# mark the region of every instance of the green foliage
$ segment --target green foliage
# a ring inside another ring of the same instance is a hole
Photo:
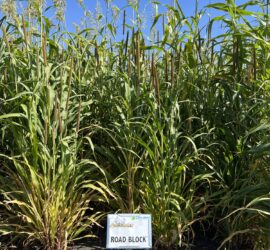
[[[81,93],[77,84],[82,80],[73,72],[74,60],[71,55],[66,54],[67,61],[51,62],[50,57],[55,57],[53,46],[48,53],[44,49],[42,58],[39,53],[39,48],[33,47],[30,52],[30,47],[22,55],[19,47],[4,56],[3,72],[11,70],[9,74],[5,74],[2,80],[2,107],[5,111],[0,115],[2,142],[3,150],[2,154],[0,182],[1,190],[1,201],[0,232],[2,236],[10,235],[12,242],[23,239],[23,246],[37,244],[41,245],[46,249],[67,249],[68,244],[77,239],[85,237],[94,237],[91,231],[92,226],[96,224],[103,214],[97,211],[92,211],[94,202],[106,202],[111,194],[106,183],[106,179],[102,170],[93,159],[91,148],[91,127],[87,126],[83,127],[83,119],[87,119],[90,107],[93,101]]]

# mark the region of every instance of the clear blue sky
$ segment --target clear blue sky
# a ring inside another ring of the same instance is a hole
[[[82,8],[78,5],[78,0],[67,0],[66,19],[66,26],[69,31],[74,31],[73,23],[79,24],[83,14]],[[150,20],[152,13],[153,9],[151,7],[151,0],[140,0],[140,12],[147,20],[146,25],[146,31],[151,25],[151,20]],[[190,16],[194,15],[196,3],[196,0],[178,0],[179,3],[186,16]],[[106,7],[105,0],[84,0],[85,5],[90,11],[94,12],[98,2],[99,2],[104,14],[105,13]],[[205,6],[212,3],[221,2],[225,3],[225,0],[198,0],[199,10]],[[219,13],[213,9],[207,10],[207,14],[202,19],[202,25],[207,23],[210,17],[218,15]],[[111,5],[115,5],[120,9],[128,5],[128,0],[111,0]],[[166,8],[166,4],[172,5],[173,0],[156,0],[161,3],[159,9],[159,13],[165,12]],[[131,21],[132,17],[132,8],[127,8],[127,12],[129,16],[129,20],[126,21]],[[236,4],[239,5],[247,2],[247,0],[236,0]],[[218,28],[216,25],[214,32],[216,34],[218,34]],[[120,19],[121,20],[123,16],[123,12],[121,10]],[[253,8],[252,10],[258,11],[258,8]]]
[[[69,30],[73,30],[73,23],[79,23],[81,18],[83,14],[82,10],[79,5],[77,0],[67,0],[66,21],[67,27]],[[193,15],[195,10],[196,0],[178,0],[185,14],[189,16]],[[151,0],[140,0],[140,12],[148,18],[151,17],[152,12],[151,5]],[[84,0],[85,5],[89,10],[94,11],[97,5],[97,2],[99,2],[104,12],[106,9],[105,0]],[[128,5],[127,4],[128,0],[112,0],[110,4],[118,6],[120,9]],[[172,5],[173,0],[158,0],[161,4],[159,8],[159,12],[164,12],[166,8],[165,7],[166,4]],[[199,8],[203,8],[204,6],[211,3],[218,2],[218,0],[198,0]],[[127,11],[130,11],[130,17],[131,15],[132,9],[128,7]],[[210,11],[210,14],[216,14],[211,12],[213,11]],[[237,2],[245,2],[243,0]],[[149,23],[146,25],[150,25]]]
[[[78,2],[80,0],[66,0],[67,4],[65,15],[65,26],[67,30],[72,32],[75,31],[74,24],[80,24],[84,14],[82,9]],[[134,0],[110,0],[111,6],[117,6],[120,10],[120,17],[118,23],[118,33],[117,37],[119,37],[119,33],[121,33],[121,29],[123,17],[123,8],[125,8],[127,12],[127,23],[131,25],[132,16],[133,12],[131,7],[127,7],[129,1],[136,1]],[[145,31],[147,35],[149,33],[149,29],[152,23],[151,17],[153,14],[153,9],[151,4],[152,0],[139,0],[140,6],[139,11],[146,21],[145,24]],[[187,17],[194,15],[196,3],[196,0],[178,0],[179,3],[183,11]],[[99,2],[101,10],[105,15],[106,9],[106,0],[84,0],[85,7],[93,13],[95,12],[96,7]],[[208,9],[207,12],[202,19],[201,25],[207,24],[210,18],[215,16],[221,14],[213,9]],[[160,3],[159,8],[159,13],[162,13],[166,11],[166,5],[172,5],[174,0],[155,0]],[[224,0],[198,0],[198,9],[201,10],[205,6],[212,3],[221,2],[227,2]],[[214,34],[219,34],[222,30],[216,25],[213,31]],[[235,0],[236,4],[239,5],[247,2],[249,0]],[[54,15],[52,9],[46,14],[49,18],[53,18]],[[47,0],[46,2],[47,6],[52,5],[52,0]],[[92,26],[95,24],[87,22],[88,27],[97,28]],[[28,0],[17,0],[25,5]],[[258,7],[251,9],[255,11],[259,11]],[[161,21],[158,25],[159,29],[160,27]]]

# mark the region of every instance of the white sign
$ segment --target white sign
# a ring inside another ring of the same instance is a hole
[[[107,243],[106,248],[113,249],[126,248],[139,249],[143,249],[152,248],[152,234],[151,219],[151,215],[147,214],[110,214],[107,218]]]

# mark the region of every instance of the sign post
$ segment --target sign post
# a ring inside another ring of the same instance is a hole
[[[106,249],[148,249],[152,248],[152,232],[151,219],[151,215],[147,214],[110,214],[107,218],[107,240]]]

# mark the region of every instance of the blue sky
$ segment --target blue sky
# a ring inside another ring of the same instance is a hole
[[[83,13],[82,9],[78,3],[78,0],[67,0],[66,19],[66,28],[70,31],[74,31],[74,23],[79,24],[82,17],[83,17]],[[151,6],[151,0],[140,0],[140,13],[145,17],[147,21],[145,27],[145,32],[148,32],[149,28],[151,25],[151,16],[153,10]],[[194,15],[196,3],[196,0],[178,0],[179,3],[186,16],[190,16]],[[104,14],[106,10],[106,5],[105,0],[84,0],[86,8],[93,12],[94,12],[98,1]],[[213,9],[208,9],[207,12],[202,19],[202,26],[208,22],[210,18],[215,16],[221,14]],[[128,4],[128,0],[111,0],[111,6],[116,6],[120,9],[123,9]],[[227,2],[223,0],[198,0],[199,7],[198,5],[199,10],[205,6],[212,3],[221,2]],[[160,3],[159,9],[159,13],[165,12],[166,8],[166,4],[172,5],[173,0],[158,0]],[[131,22],[132,16],[132,8],[128,7],[126,10],[129,17],[128,21]],[[237,5],[239,5],[247,2],[247,0],[235,0]],[[218,34],[220,29],[218,26],[215,26],[214,34]],[[123,11],[120,11],[120,20],[122,19],[123,15]],[[259,10],[258,7],[251,10],[257,11]],[[121,25],[122,20],[119,24],[120,27]],[[91,24],[88,25],[91,26]]]
[[[67,0],[66,23],[68,30],[74,30],[73,23],[79,23],[83,15],[82,9],[79,5],[77,0]],[[196,0],[178,0],[185,14],[189,16],[193,15],[195,10]],[[140,12],[148,18],[151,17],[152,11],[150,0],[140,0]],[[94,11],[97,5],[97,1],[99,2],[104,12],[105,12],[106,8],[105,1],[103,0],[84,0],[85,5],[89,10]],[[114,0],[110,3],[119,7],[120,9],[127,6],[127,0]],[[159,12],[164,12],[166,8],[165,7],[166,4],[172,4],[173,0],[158,0],[161,4],[159,7]],[[198,0],[199,8],[203,8],[204,6],[211,3],[218,2],[217,0]],[[132,17],[132,8],[128,7],[127,11]],[[214,14],[212,9],[209,14]],[[146,25],[150,25],[149,23]]]
[[[67,5],[65,15],[65,22],[64,29],[65,29],[74,33],[75,29],[74,24],[80,24],[84,14],[82,7],[78,4],[79,0],[66,0]],[[121,34],[123,18],[123,9],[125,8],[127,12],[127,23],[131,24],[132,17],[133,15],[133,11],[131,7],[128,7],[128,1],[136,1],[134,0],[110,0],[111,7],[116,5],[120,11],[120,17],[118,23],[118,30],[117,38],[120,38]],[[149,35],[149,29],[152,24],[151,16],[153,15],[153,9],[151,4],[152,0],[139,0],[140,5],[139,12],[141,16],[143,16],[146,21],[144,27],[145,27],[144,31],[146,35]],[[107,13],[106,12],[106,0],[84,0],[85,8],[93,13],[94,13],[98,3],[103,14]],[[196,0],[178,0],[179,3],[183,11],[187,17],[193,16],[195,11]],[[222,14],[213,9],[207,9],[206,13],[201,20],[201,27],[208,23],[209,18]],[[223,3],[227,1],[223,0],[198,0],[198,9],[201,10],[205,6],[209,4],[219,2]],[[158,11],[162,13],[166,11],[166,5],[172,5],[174,0],[155,0],[160,3]],[[214,36],[220,34],[223,30],[217,24],[213,29]],[[51,8],[46,15],[50,18],[54,18],[54,14]],[[235,0],[236,4],[239,5],[247,2],[247,0]],[[96,28],[95,25],[87,20],[87,26],[91,28]],[[52,0],[46,0],[46,5],[48,6],[52,5]],[[28,0],[17,0],[25,5]],[[161,20],[156,26],[161,30]],[[255,11],[259,11],[258,7],[251,9]]]

